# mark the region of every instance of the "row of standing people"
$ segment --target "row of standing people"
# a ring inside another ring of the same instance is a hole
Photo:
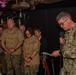
[[[63,56],[63,70],[61,71],[64,71],[64,75],[76,75],[76,22],[74,22],[72,18],[70,13],[68,12],[64,12],[66,11],[62,12],[61,12],[57,15],[56,20],[61,28],[64,29],[65,33],[64,40],[63,39],[64,42],[62,47],[61,50],[56,50],[51,53],[50,56],[54,57],[58,57],[61,53]],[[63,75],[62,73],[61,75]]]
[[[8,29],[6,29],[3,33],[1,37],[1,43],[5,53],[6,62],[7,66],[7,75],[21,75],[21,67],[20,69],[22,54],[21,56],[22,52],[22,49],[23,51],[25,66],[26,71],[25,69],[25,71],[26,75],[29,75],[29,71],[30,71],[30,75],[32,74],[35,75],[37,74],[39,65],[40,64],[39,61],[39,50],[40,44],[38,39],[33,35],[30,34],[33,32],[29,32],[29,30],[26,31],[27,36],[28,38],[24,41],[24,36],[23,35],[21,31],[17,28],[16,29],[14,21],[10,19],[9,21],[8,19],[7,26],[8,24]],[[62,12],[58,14],[56,18],[57,21],[60,27],[64,29],[66,31],[65,34],[65,42],[62,49],[63,61],[63,67],[65,71],[65,75],[76,75],[76,23],[72,20],[71,15],[67,12]],[[51,55],[50,53],[50,56],[56,57],[60,55],[61,51],[60,53],[60,50],[55,50],[57,51],[53,51]],[[35,39],[37,40],[35,42],[30,40],[32,39],[36,40]],[[29,45],[26,48],[28,49],[25,49],[25,47],[26,45]],[[36,59],[36,60],[33,64],[33,60]],[[31,41],[32,42],[27,42],[27,40]],[[23,45],[23,50],[22,48],[21,45],[22,47],[22,43]],[[37,59],[34,57],[38,57]],[[24,44],[23,44],[23,40],[24,42]],[[28,51],[31,50],[31,52]],[[30,47],[31,45],[31,49]]]
[[[38,75],[36,74],[40,75],[40,74],[39,70],[43,72],[40,73],[44,73],[43,71],[44,71],[42,67],[40,67],[44,65],[42,65],[43,55],[41,55],[42,52],[47,50],[47,43],[46,39],[42,37],[41,32],[41,30],[40,29],[36,29],[34,30],[30,27],[29,27],[25,30],[24,26],[21,26],[19,30],[15,25],[15,24],[14,20],[10,19],[7,21],[7,26],[9,27],[5,30],[3,32],[1,36],[1,45],[5,55],[4,58],[5,56],[5,62],[7,66],[5,67],[7,68],[5,73],[3,71],[4,75],[6,73],[6,75]],[[34,34],[35,32],[35,36]],[[26,37],[25,35],[26,33]],[[43,75],[45,74],[41,74]]]

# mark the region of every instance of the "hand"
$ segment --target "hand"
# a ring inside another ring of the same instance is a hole
[[[10,51],[10,55],[11,54],[16,50],[13,49],[8,50]]]
[[[9,49],[5,49],[5,50],[8,54],[12,54],[11,53]]]
[[[60,44],[64,44],[65,42],[64,38],[60,37]]]
[[[7,49],[6,52],[9,54],[11,54],[10,50]]]
[[[25,57],[25,60],[27,63],[31,61],[31,59],[27,57]]]
[[[55,50],[57,51],[53,51],[51,55],[50,53],[50,56],[56,57],[60,55],[59,51],[60,53],[60,50]]]

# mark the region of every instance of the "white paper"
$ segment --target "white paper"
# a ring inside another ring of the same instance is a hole
[[[44,52],[40,54],[46,55],[49,55],[50,57],[50,53]]]

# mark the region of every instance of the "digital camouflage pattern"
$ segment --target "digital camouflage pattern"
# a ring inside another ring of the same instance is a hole
[[[66,72],[66,75],[76,75],[76,24],[73,28],[67,31],[66,30],[65,37],[65,43],[62,49],[63,59],[63,65]]]
[[[7,65],[7,75],[21,75],[21,67],[20,69],[21,65],[21,55],[10,55],[6,54],[5,57]]]
[[[65,75],[76,75],[76,59],[71,59],[63,58],[63,64],[65,72]]]
[[[26,65],[25,68],[25,75],[37,75],[38,71],[39,65]]]

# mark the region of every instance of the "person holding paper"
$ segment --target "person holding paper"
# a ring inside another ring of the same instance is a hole
[[[65,34],[65,42],[62,49],[63,61],[63,67],[65,71],[65,75],[76,75],[76,24],[72,19],[70,13],[66,12],[61,12],[57,15],[56,19],[60,27],[64,29],[66,31]],[[50,56],[52,56],[56,57],[60,55],[60,50],[57,50],[53,52]]]

